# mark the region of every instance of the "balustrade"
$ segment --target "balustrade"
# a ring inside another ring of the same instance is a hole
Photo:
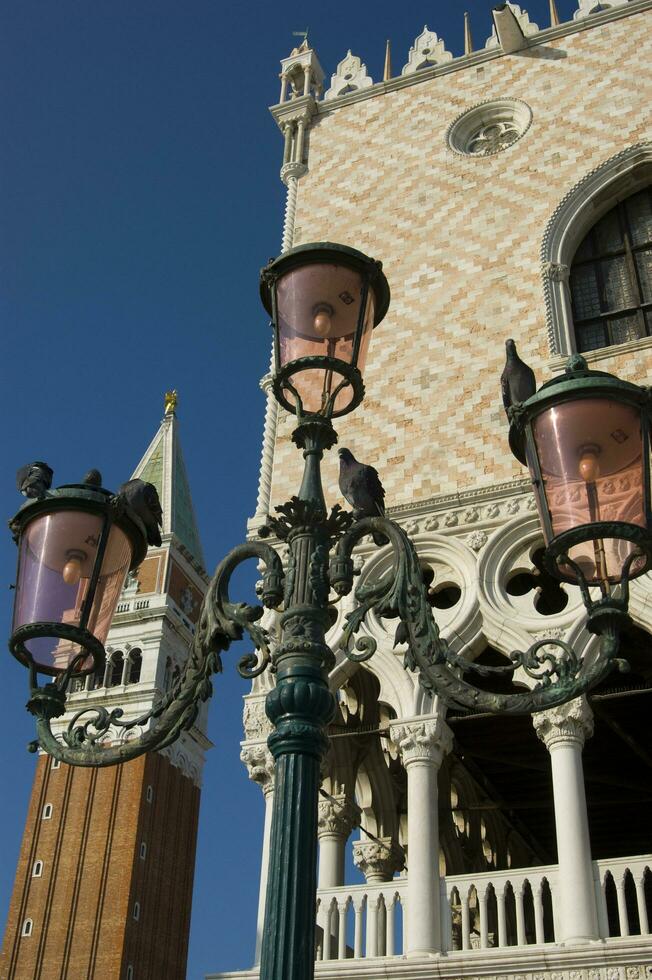
[[[443,951],[451,955],[490,948],[518,947],[556,943],[557,921],[558,867],[552,865],[479,874],[451,875],[441,879],[441,930]],[[335,960],[403,956],[407,949],[404,921],[407,893],[407,877],[398,877],[389,882],[320,889],[318,895],[323,930],[318,937],[317,960]],[[592,862],[596,891],[601,939],[608,940],[635,935],[649,936],[652,916],[652,855]]]

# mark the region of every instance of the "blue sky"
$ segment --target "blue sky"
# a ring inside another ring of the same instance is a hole
[[[206,0],[5,0],[0,35],[0,290],[3,454],[2,507],[7,519],[21,502],[14,489],[14,470],[32,458],[46,459],[55,470],[55,482],[73,482],[91,467],[101,468],[108,488],[128,478],[158,426],[165,388],[178,388],[182,441],[209,569],[242,538],[255,503],[263,408],[258,382],[268,363],[269,333],[257,292],[258,270],[279,248],[285,191],[278,177],[283,144],[267,107],[278,99],[278,63],[293,47],[292,31],[307,28],[328,77],[349,49],[362,57],[375,80],[381,78],[386,38],[391,38],[395,74],[406,61],[408,48],[427,22],[457,55],[463,48],[463,9],[470,10],[475,46],[481,47],[490,31],[490,2],[470,0],[464,5],[416,0],[405,6],[383,0],[314,7],[298,2],[229,4]],[[262,826],[262,798],[239,761],[243,683],[232,668],[237,652],[227,656],[211,712],[210,735],[216,746],[205,769],[188,974],[194,980],[211,970],[245,968],[252,962]],[[0,871],[0,909],[6,914],[33,773],[33,758],[24,751],[34,729],[24,708],[27,692],[25,671],[6,653],[3,682],[2,772],[7,787],[0,816],[3,844]],[[5,635],[9,630],[16,551],[7,531],[0,545],[0,614]],[[531,0],[526,9],[540,26],[548,26],[548,0]],[[571,19],[575,0],[557,0],[561,20]]]

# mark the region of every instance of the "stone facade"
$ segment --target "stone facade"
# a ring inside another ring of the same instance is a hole
[[[500,389],[506,339],[512,336],[541,383],[558,371],[575,348],[569,288],[570,265],[586,232],[620,200],[652,183],[651,73],[646,70],[652,48],[652,0],[587,5],[582,1],[573,20],[561,25],[551,2],[552,27],[539,30],[522,7],[509,2],[484,49],[453,59],[434,31],[418,35],[402,75],[372,85],[358,57],[341,62],[338,85],[324,100],[298,94],[271,109],[285,137],[282,178],[288,186],[282,250],[315,241],[343,242],[381,260],[393,294],[388,315],[375,331],[365,371],[366,398],[353,414],[337,421],[339,444],[379,470],[390,516],[401,523],[416,544],[440,631],[453,649],[471,660],[488,654],[492,663],[537,641],[566,640],[580,656],[590,657],[597,641],[584,630],[584,608],[577,590],[557,584],[536,565],[543,536],[526,472],[510,455]],[[378,651],[359,669],[338,650],[346,615],[356,604],[352,594],[333,604],[338,615],[326,639],[338,658],[330,680],[340,704],[323,773],[325,792],[360,807],[360,831],[352,849],[365,882],[354,884],[344,879],[343,840],[320,842],[317,962],[318,977],[516,977],[531,980],[639,980],[650,975],[652,892],[650,841],[645,831],[629,851],[620,825],[600,839],[605,817],[598,804],[592,827],[583,760],[615,732],[596,711],[595,738],[591,710],[583,700],[522,722],[511,742],[500,719],[447,712],[403,665],[404,646],[395,643],[396,622],[369,614],[360,632],[374,638]],[[252,531],[299,487],[303,460],[289,438],[295,421],[268,399],[259,494]],[[652,366],[652,337],[587,353],[590,365],[645,384]],[[355,556],[358,589],[392,573],[392,554],[364,539]],[[652,632],[649,575],[632,583],[630,611],[635,623]],[[270,802],[271,791],[250,761],[263,736],[247,700],[243,757]],[[322,465],[326,501],[340,504],[337,454],[330,452]],[[593,783],[603,778],[602,759],[591,756]],[[523,788],[514,809],[506,800],[514,782]],[[264,918],[265,856],[257,928]],[[537,774],[525,788],[523,771]],[[262,704],[262,685],[250,695]]]
[[[483,60],[461,59],[403,79],[414,83],[393,89],[380,85],[339,101],[319,103],[309,133],[308,171],[299,179],[293,245],[322,240],[343,241],[381,260],[393,293],[389,313],[372,338],[365,378],[367,395],[360,409],[338,423],[339,442],[376,466],[384,482],[389,508],[423,503],[444,494],[492,485],[525,475],[507,449],[507,428],[500,400],[499,380],[504,360],[504,340],[512,335],[541,380],[549,375],[550,350],[540,253],[547,226],[561,199],[590,172],[626,148],[652,139],[648,108],[652,94],[652,78],[637,69],[649,59],[652,39],[647,8],[636,17],[626,16],[597,25],[581,20],[586,29],[558,37],[522,53]],[[507,97],[524,101],[533,111],[528,133],[504,151],[487,157],[464,156],[450,150],[446,136],[451,123],[462,113],[480,102]],[[270,502],[283,502],[300,483],[300,459],[289,439],[293,420],[280,412]],[[644,343],[636,358],[614,351],[600,359],[600,367],[632,380],[643,379],[652,362],[650,347]],[[327,500],[338,502],[337,456],[329,453],[323,469]]]

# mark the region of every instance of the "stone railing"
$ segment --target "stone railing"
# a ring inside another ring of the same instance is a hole
[[[524,947],[530,945],[554,944],[557,930],[555,901],[558,871],[556,865],[477,874],[451,875],[441,879],[441,930],[443,951],[454,956],[457,951],[465,954],[488,948]],[[321,889],[318,894],[318,917],[317,960],[360,959],[403,955],[406,943],[407,920],[404,916],[407,878],[400,877],[388,882]],[[608,940],[637,935],[648,936],[652,909],[652,855],[596,861],[593,865],[601,939]]]
[[[600,933],[603,938],[626,937],[632,935],[650,935],[649,925],[652,908],[652,855],[597,861],[593,863],[598,901],[598,909]]]

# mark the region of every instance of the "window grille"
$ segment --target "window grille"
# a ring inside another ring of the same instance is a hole
[[[652,188],[648,187],[619,203],[593,226],[578,248],[570,271],[570,287],[577,349],[581,352],[619,344],[652,335]]]

